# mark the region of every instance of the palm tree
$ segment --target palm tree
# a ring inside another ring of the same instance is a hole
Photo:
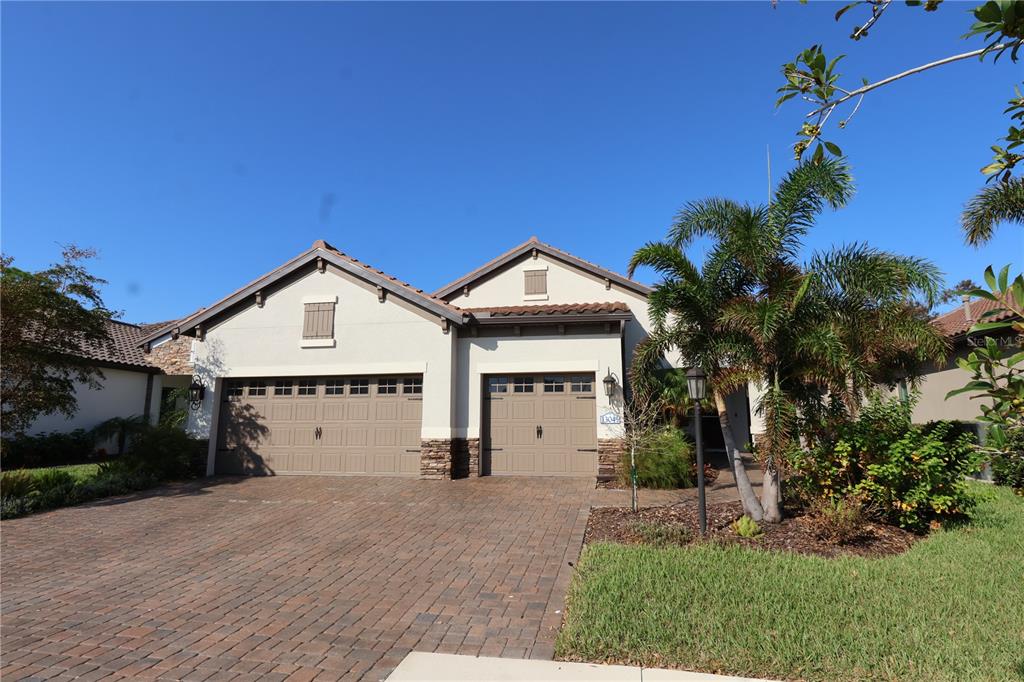
[[[990,240],[997,224],[1001,222],[1010,222],[1024,225],[1024,176],[999,181],[983,189],[968,202],[962,214],[961,221],[967,243],[974,246],[978,246]]]
[[[632,258],[630,272],[640,265],[650,265],[664,277],[650,297],[654,332],[638,357],[636,384],[644,386],[643,377],[660,353],[676,349],[687,364],[698,365],[709,375],[728,452],[745,512],[756,520],[780,521],[779,472],[790,450],[798,445],[800,415],[820,414],[826,401],[842,400],[852,412],[875,381],[898,370],[911,377],[921,359],[942,354],[943,340],[923,317],[910,314],[912,296],[922,294],[930,299],[939,292],[939,273],[929,263],[878,252],[859,245],[817,255],[805,268],[797,261],[804,236],[824,207],[841,208],[852,194],[852,180],[843,160],[801,163],[782,180],[770,205],[753,207],[719,198],[690,203],[677,215],[667,242],[644,245]],[[766,387],[757,409],[765,416],[766,434],[758,449],[765,471],[761,502],[754,495],[730,431],[725,396],[754,380]],[[711,247],[700,270],[682,252],[698,237],[710,238]]]

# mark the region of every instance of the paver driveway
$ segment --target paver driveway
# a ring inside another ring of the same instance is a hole
[[[588,480],[487,478],[447,482],[373,478],[280,477],[218,480],[159,490],[157,494],[60,510],[2,523],[2,675],[5,682],[30,676],[93,679],[110,676],[170,679],[382,679],[411,650],[550,659],[568,582],[582,539],[594,484]]]

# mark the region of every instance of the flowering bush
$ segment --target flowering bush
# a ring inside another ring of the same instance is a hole
[[[914,531],[922,531],[933,525],[966,514],[975,504],[965,477],[979,471],[982,460],[972,436],[963,432],[950,422],[939,422],[926,425],[912,425],[910,421],[911,404],[900,400],[875,397],[857,419],[842,425],[837,429],[834,439],[822,442],[810,450],[796,453],[793,464],[797,475],[791,480],[804,502],[815,503],[822,501],[837,502],[850,496],[861,497],[887,521]]]

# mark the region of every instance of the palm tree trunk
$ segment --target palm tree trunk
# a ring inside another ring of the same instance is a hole
[[[741,457],[734,441],[724,397],[717,391],[713,392],[728,459],[736,482],[737,488],[745,513],[756,521],[760,521],[764,516],[764,511],[754,492]]]
[[[764,511],[764,521],[771,523],[779,523],[782,519],[782,509],[779,501],[780,493],[780,480],[778,468],[771,463],[765,469],[763,475],[761,503]]]

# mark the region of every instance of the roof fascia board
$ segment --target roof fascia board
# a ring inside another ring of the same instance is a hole
[[[606,278],[622,287],[646,297],[652,290],[651,288],[610,271],[582,260],[568,253],[557,250],[541,242],[528,242],[500,257],[483,269],[463,277],[435,292],[434,295],[443,298],[479,280],[489,276],[493,273],[525,255],[532,253],[534,249],[550,257],[576,267],[601,278]]]
[[[510,325],[547,324],[555,323],[564,324],[595,322],[610,322],[630,319],[631,315],[627,313],[589,314],[566,313],[562,314],[550,314],[518,316],[514,315],[484,316],[475,316],[470,322],[482,325]]]

